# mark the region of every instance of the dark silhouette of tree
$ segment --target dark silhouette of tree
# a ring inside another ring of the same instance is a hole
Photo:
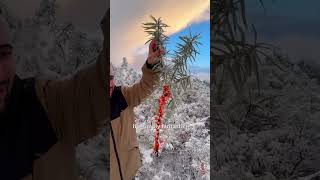
[[[267,57],[270,55],[265,51],[271,51],[271,46],[267,44],[258,42],[258,36],[256,31],[254,25],[249,26],[246,16],[245,0],[211,0],[211,25],[212,29],[211,34],[211,62],[212,66],[211,79],[218,88],[218,93],[221,94],[217,102],[222,103],[224,98],[221,92],[225,82],[227,79],[231,80],[233,87],[240,97],[243,93],[243,89],[248,78],[254,75],[257,81],[257,85],[260,86],[259,76],[259,64],[262,60],[263,57]],[[252,31],[253,33],[253,42],[249,41],[247,35]],[[216,72],[221,68],[221,73]],[[263,2],[260,0],[260,1],[264,8]]]

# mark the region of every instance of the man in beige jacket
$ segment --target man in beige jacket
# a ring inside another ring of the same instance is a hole
[[[110,40],[110,13],[108,12],[102,22],[103,31],[105,37],[103,50],[95,63],[88,66],[77,72],[75,76],[62,80],[38,80],[32,79],[22,80],[16,75],[15,62],[13,56],[13,46],[11,42],[9,27],[4,17],[0,16],[0,124],[0,180],[19,180],[23,179],[30,180],[75,180],[79,179],[75,157],[75,146],[83,141],[96,135],[103,126],[107,117],[108,98],[107,65],[110,56],[110,52],[108,44]]]
[[[147,60],[142,69],[143,74],[141,80],[137,83],[130,87],[122,86],[115,86],[114,81],[114,70],[112,65],[110,71],[110,105],[111,109],[110,156],[110,180],[132,180],[135,176],[139,167],[141,166],[141,159],[137,141],[137,137],[134,125],[134,117],[135,117],[133,109],[143,101],[147,96],[151,94],[159,80],[159,72],[162,62],[161,58],[165,53],[162,47],[157,49],[157,43],[154,39],[149,46],[149,52]]]

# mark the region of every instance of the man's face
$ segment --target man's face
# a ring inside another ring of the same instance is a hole
[[[8,44],[2,44],[4,45],[0,45],[0,112],[4,111],[7,104],[7,101],[9,97],[11,91],[14,78],[16,69],[15,68],[15,64],[14,59],[12,53],[12,47]]]

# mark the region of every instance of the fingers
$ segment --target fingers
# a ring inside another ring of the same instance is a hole
[[[157,43],[156,39],[153,39],[150,44],[149,49],[150,47],[151,52],[155,52],[157,49]]]
[[[157,41],[158,40],[154,39],[150,42],[149,49],[149,58],[154,59],[162,56],[165,55],[165,51],[163,47],[164,46],[158,47],[158,45]]]

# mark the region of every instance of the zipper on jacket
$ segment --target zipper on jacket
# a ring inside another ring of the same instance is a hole
[[[121,167],[119,155],[117,149],[115,140],[114,135],[114,134],[111,122],[110,123],[111,135],[112,137],[114,150],[116,154],[117,161],[120,175],[121,180],[123,180],[122,172]]]

